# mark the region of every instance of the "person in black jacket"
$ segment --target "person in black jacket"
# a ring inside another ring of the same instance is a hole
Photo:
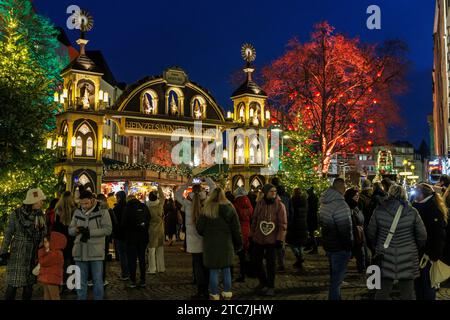
[[[304,258],[303,253],[303,249],[306,244],[308,237],[307,217],[308,207],[307,197],[303,194],[299,188],[295,188],[293,194],[291,201],[292,207],[293,208],[291,217],[289,217],[287,231],[286,239],[286,243],[290,246],[296,258],[296,261],[293,266],[303,273],[304,270],[303,266]]]
[[[125,231],[121,223],[123,217],[125,213],[126,205],[126,194],[124,191],[120,191],[115,194],[116,199],[116,203],[113,209],[115,219],[118,223],[114,231],[113,237],[116,245],[117,251],[121,266],[121,275],[120,280],[126,281],[129,280],[129,270],[128,266],[126,246],[125,239]]]
[[[359,193],[357,189],[353,188],[350,188],[346,190],[344,197],[346,202],[351,210],[353,237],[354,241],[352,251],[356,261],[358,273],[365,274],[366,269],[365,250],[364,251],[365,243],[365,237],[364,232],[365,218],[363,214],[358,207]]]
[[[310,242],[312,250],[307,253],[312,254],[318,254],[318,247],[317,240],[315,236],[315,233],[318,228],[318,220],[319,200],[317,196],[314,192],[314,188],[312,187],[307,190],[308,196],[308,206],[307,223],[309,235]]]
[[[416,189],[416,201],[413,205],[418,211],[424,223],[428,235],[425,247],[419,250],[419,258],[426,254],[432,262],[442,259],[443,252],[446,240],[446,232],[447,216],[448,210],[441,196],[433,191],[433,187],[425,183],[420,183]],[[436,300],[436,289],[431,287],[430,276],[430,271],[431,263],[427,262],[426,266],[420,270],[420,277],[415,280],[415,288],[417,300]]]
[[[124,230],[125,240],[127,248],[127,253],[130,281],[129,288],[136,288],[136,260],[139,260],[140,276],[140,280],[139,287],[146,287],[145,277],[146,271],[145,251],[149,242],[149,235],[150,213],[148,207],[133,196],[126,204],[125,213],[122,217],[121,224]]]

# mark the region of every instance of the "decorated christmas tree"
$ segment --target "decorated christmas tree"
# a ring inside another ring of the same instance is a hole
[[[297,187],[303,190],[306,190],[313,186],[316,192],[320,192],[326,188],[328,184],[326,179],[322,177],[320,167],[320,155],[316,149],[312,131],[304,127],[301,114],[299,114],[297,125],[292,130],[287,132],[289,139],[288,138],[289,143],[285,146],[287,150],[283,150],[283,154],[281,158],[281,165],[283,180],[290,191]]]
[[[57,37],[57,32],[48,20],[36,14],[33,10],[29,0],[0,0],[0,155],[0,211],[3,223],[6,219],[6,214],[21,204],[27,190],[32,187],[41,187],[49,198],[54,193],[57,180],[55,176],[53,167],[55,159],[53,152],[46,150],[46,139],[54,127],[56,106],[52,101],[53,94],[61,83],[59,74],[66,60],[56,54],[59,44]]]

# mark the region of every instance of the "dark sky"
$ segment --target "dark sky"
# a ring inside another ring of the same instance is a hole
[[[191,80],[207,88],[226,110],[232,106],[229,96],[235,88],[230,83],[230,75],[244,65],[240,55],[241,44],[251,42],[257,50],[256,66],[262,67],[282,55],[288,40],[296,36],[303,42],[308,40],[314,24],[325,19],[339,31],[351,37],[360,37],[363,42],[377,43],[389,39],[400,39],[406,42],[410,50],[408,56],[412,64],[408,77],[409,91],[398,99],[405,126],[391,131],[390,139],[407,139],[417,147],[423,137],[428,140],[429,135],[426,115],[432,112],[432,85],[433,43],[432,38],[435,0],[324,0],[318,1],[248,0],[244,1],[230,0],[174,0],[168,1],[108,0],[34,0],[35,6],[39,13],[49,17],[56,25],[64,27],[74,44],[80,32],[66,29],[66,8],[73,3],[87,9],[94,17],[95,27],[88,35],[89,42],[88,49],[102,50],[118,81],[132,83],[147,75],[159,75],[167,66],[180,65],[188,74]],[[370,30],[366,29],[367,7],[373,4],[381,6],[382,30]]]

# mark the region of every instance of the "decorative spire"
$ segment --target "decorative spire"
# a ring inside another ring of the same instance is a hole
[[[243,60],[246,61],[246,66],[243,70],[247,75],[247,81],[251,81],[252,79],[252,74],[255,70],[252,65],[251,62],[253,62],[256,58],[256,51],[253,45],[247,43],[242,46],[241,52]]]
[[[86,39],[85,34],[93,28],[94,24],[94,20],[92,16],[89,12],[85,10],[81,10],[77,15],[75,18],[79,24],[80,28],[80,37],[77,41],[77,43],[80,47],[80,55],[85,55],[85,48],[87,44],[89,41]]]

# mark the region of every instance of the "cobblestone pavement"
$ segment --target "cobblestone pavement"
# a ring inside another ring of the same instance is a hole
[[[108,262],[107,280],[110,282],[105,291],[105,299],[116,300],[182,300],[187,299],[196,292],[195,287],[192,283],[192,267],[191,256],[180,249],[182,243],[175,243],[173,247],[165,246],[165,252],[166,272],[155,275],[147,275],[147,289],[132,289],[126,288],[126,283],[118,279],[120,272],[119,261]],[[256,279],[247,278],[245,283],[233,283],[234,300],[276,299],[283,300],[327,300],[329,278],[328,271],[328,262],[323,250],[317,255],[306,254],[306,261],[305,265],[306,273],[302,274],[297,273],[292,266],[294,260],[292,252],[287,247],[286,254],[286,272],[276,274],[276,297],[270,298],[259,296],[253,292],[258,283]],[[349,264],[349,269],[342,290],[342,299],[347,300],[367,300],[372,298],[367,289],[365,277],[357,273],[355,261],[351,260]],[[5,290],[5,267],[0,267],[0,291],[3,296]],[[441,288],[437,299],[450,300],[450,288]],[[36,285],[32,299],[41,299],[43,295],[41,285]],[[77,299],[75,294],[62,295],[62,299]],[[237,277],[238,267],[238,262],[236,258],[235,269],[235,277]]]

